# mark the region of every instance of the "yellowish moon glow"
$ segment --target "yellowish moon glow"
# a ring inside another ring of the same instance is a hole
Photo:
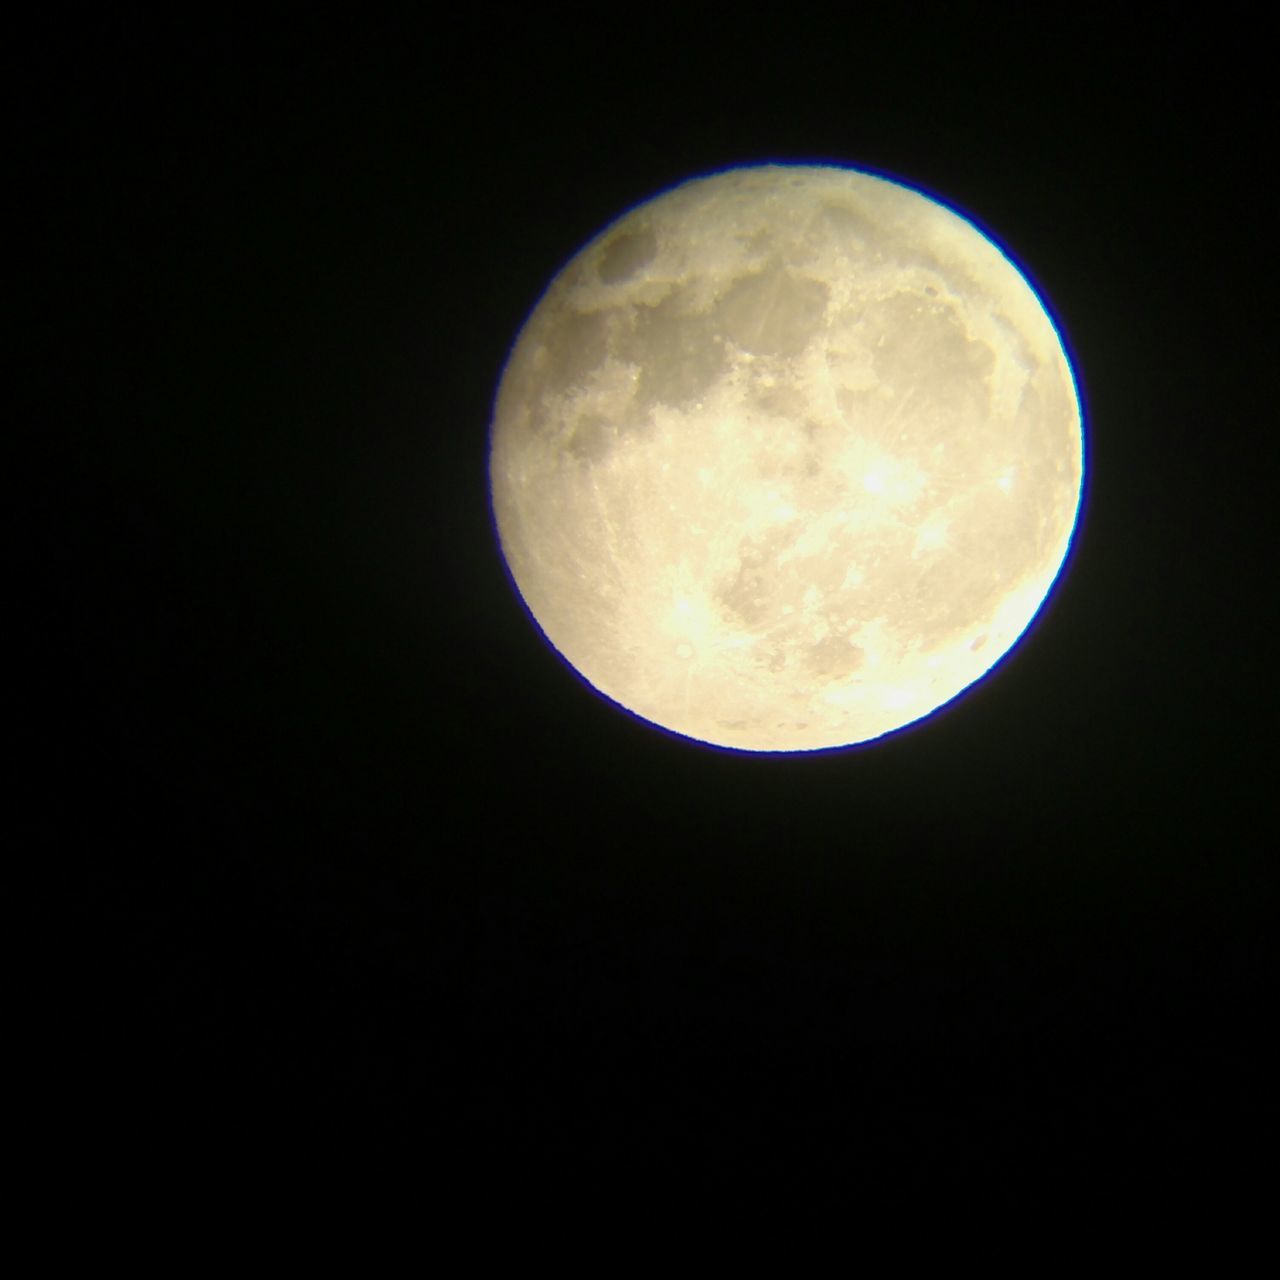
[[[489,481],[501,548],[524,603],[551,644],[594,688],[644,720],[701,742],[758,753],[806,751],[863,743],[925,717],[979,679],[1015,644],[1041,606],[1066,558],[1079,508],[1084,454],[1081,415],[1070,362],[1042,302],[1014,265],[972,223],[915,190],[849,168],[775,165],[730,170],[686,183],[634,208],[584,247],[555,278],[520,332],[500,382],[492,424]]]

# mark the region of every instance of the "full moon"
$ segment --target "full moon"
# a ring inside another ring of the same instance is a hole
[[[864,743],[926,717],[981,678],[1014,646],[1043,604],[1066,558],[1079,508],[1085,454],[1074,372],[1039,296],[995,243],[954,211],[911,188],[845,167],[773,165],[729,170],[687,182],[633,208],[584,247],[553,280],[516,339],[497,392],[490,442],[490,489],[500,546],[520,596],[550,644],[600,693],[644,720],[699,742],[751,752],[810,751]]]

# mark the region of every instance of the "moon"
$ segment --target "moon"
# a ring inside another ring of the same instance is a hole
[[[1082,420],[1072,367],[1047,309],[1013,262],[973,224],[920,191],[843,166],[764,165],[728,170],[680,184],[633,208],[592,240],[555,277],[518,335],[498,386],[490,435],[489,488],[500,547],[517,590],[545,638],[593,688],[640,719],[697,742],[749,752],[808,752],[868,742],[927,717],[985,675],[1025,633],[1066,561],[1079,509],[1085,460]]]

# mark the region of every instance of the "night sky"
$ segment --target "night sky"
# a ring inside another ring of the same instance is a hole
[[[547,12],[329,25],[113,17],[25,32],[17,44],[20,189],[32,232],[9,246],[34,297],[14,355],[32,395],[18,431],[44,451],[10,526],[23,560],[21,730],[19,848],[55,874],[26,984],[49,1019],[38,1050],[49,1124],[78,1162],[109,1170],[121,1156],[204,1174],[248,1164],[380,1165],[447,1181],[459,1205],[549,1193],[625,1198],[644,1186],[711,1192],[784,1180],[820,1205],[968,1186],[1001,1205],[1063,1191],[1118,1197],[1214,1184],[1242,1194],[1275,1135],[1274,1022],[1273,538],[1266,528],[1276,452],[1274,254],[1263,172],[1268,89],[1248,30],[1207,32],[1184,18],[996,21],[979,9],[903,6],[890,21],[843,8],[801,17],[658,7],[589,24]],[[1034,627],[996,672],[939,716],[875,745],[776,759],[709,750],[636,721],[590,692],[531,627],[502,567],[487,503],[486,438],[493,393],[512,339],[553,273],[611,218],[678,181],[736,163],[848,162],[937,194],[991,232],[1046,297],[1076,363],[1087,420],[1090,474],[1070,566]]]

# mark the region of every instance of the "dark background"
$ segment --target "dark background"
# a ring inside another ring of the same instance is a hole
[[[19,281],[34,285],[14,352],[31,397],[14,432],[45,451],[9,518],[34,593],[16,611],[23,639],[19,846],[55,877],[25,984],[49,1018],[38,1044],[47,1122],[79,1163],[142,1159],[178,1171],[294,1162],[406,1168],[470,1193],[796,1183],[821,1201],[967,1185],[1000,1204],[1064,1184],[1092,1197],[1201,1185],[1243,1192],[1274,1135],[1271,798],[1271,538],[1263,529],[1275,458],[1273,209],[1265,180],[1271,95],[1252,30],[1179,18],[1027,19],[964,6],[798,12],[646,8],[641,16],[538,8],[440,19],[155,19],[140,9],[22,32],[10,88],[27,233],[10,244]],[[495,385],[518,327],[556,269],[612,217],[673,183],[731,163],[823,159],[878,170],[939,195],[995,234],[1048,298],[1077,363],[1088,420],[1091,475],[1070,570],[1029,636],[995,675],[931,722],[860,750],[773,760],[707,750],[636,722],[595,697],[539,640],[506,579],[487,512],[486,427]]]

